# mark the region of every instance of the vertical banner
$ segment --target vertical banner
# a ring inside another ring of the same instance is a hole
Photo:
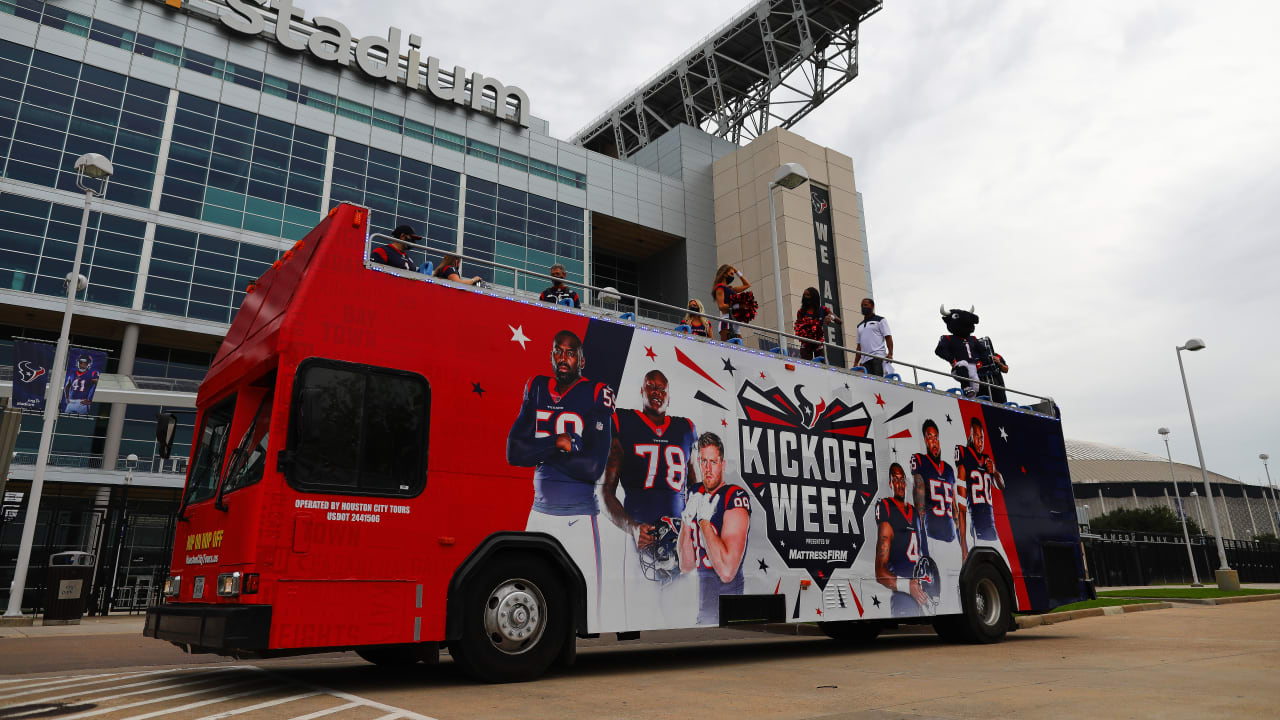
[[[818,287],[822,303],[838,314],[841,309],[836,264],[836,255],[831,225],[832,215],[830,205],[830,198],[828,189],[811,184],[811,200],[817,264]],[[826,327],[826,341],[840,345],[845,343],[841,324],[829,323]],[[845,359],[842,351],[829,351],[828,361],[833,365],[844,366]]]
[[[71,348],[68,355],[66,374],[59,408],[60,412],[87,415],[92,401],[101,372],[105,369],[106,353],[101,351]]]
[[[46,390],[55,353],[55,346],[51,344],[19,339],[14,339],[14,359],[12,407],[23,411],[40,412],[44,410]]]

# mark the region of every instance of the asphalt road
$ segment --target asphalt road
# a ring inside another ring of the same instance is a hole
[[[648,634],[634,642],[584,641],[576,666],[530,684],[477,685],[464,678],[445,657],[440,664],[393,673],[367,664],[351,653],[252,663],[186,655],[162,643],[126,634],[0,639],[0,719],[7,718],[319,718],[602,718],[784,718],[873,719],[888,718],[1275,717],[1280,703],[1280,601],[1211,607],[1192,607],[1085,619],[1020,631],[996,646],[948,646],[929,634],[886,637],[869,646],[851,649],[820,638],[769,635],[740,631]]]

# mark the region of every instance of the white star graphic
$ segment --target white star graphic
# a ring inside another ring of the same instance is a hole
[[[531,340],[523,334],[522,327],[523,326],[515,327],[509,325],[508,326],[512,333],[511,341],[520,343],[523,350],[526,348],[526,343]]]
[[[1003,440],[1007,441],[1008,439],[1008,435],[1005,429],[1006,428],[1000,427],[999,432]]]

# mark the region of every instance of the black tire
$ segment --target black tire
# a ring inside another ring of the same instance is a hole
[[[461,638],[449,643],[450,654],[466,674],[478,680],[495,683],[528,681],[541,676],[560,655],[569,631],[569,598],[559,575],[539,556],[512,553],[498,556],[487,562],[467,583],[463,591]]]
[[[1012,610],[1008,588],[1002,575],[996,567],[987,563],[975,564],[961,583],[960,594],[963,615],[938,618],[933,625],[939,636],[948,641],[984,644],[999,642],[1007,635]]]
[[[417,663],[421,658],[418,647],[412,645],[389,645],[369,647],[356,650],[357,655],[369,662],[382,667],[406,667]]]
[[[853,645],[870,643],[878,637],[883,628],[878,624],[871,622],[847,621],[840,621],[836,622],[818,622],[819,629],[830,638],[839,642]]]

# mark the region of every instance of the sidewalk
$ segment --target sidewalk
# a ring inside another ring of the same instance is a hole
[[[21,638],[131,634],[141,635],[145,619],[145,614],[115,614],[117,615],[84,617],[79,625],[42,626],[38,617],[35,626],[0,627],[0,640],[11,638]]]

